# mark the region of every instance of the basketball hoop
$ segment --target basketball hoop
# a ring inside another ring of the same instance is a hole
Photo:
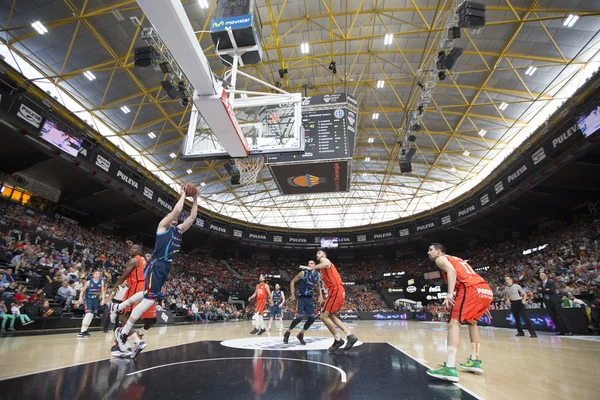
[[[257,182],[258,173],[264,164],[264,157],[261,156],[257,157],[235,158],[234,160],[235,164],[239,171],[240,175],[240,186],[244,186],[254,184]]]

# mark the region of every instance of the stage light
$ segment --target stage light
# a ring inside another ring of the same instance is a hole
[[[92,81],[96,79],[96,76],[92,73],[89,71],[85,71],[83,75],[89,80]]]
[[[284,77],[288,72],[288,70],[286,69],[279,69],[279,72],[278,70],[281,79],[285,78]]]
[[[176,154],[174,153],[170,153],[169,156],[173,159],[177,158],[176,157]]]
[[[384,87],[385,82],[382,80],[378,80],[376,86],[376,87],[380,89]]]
[[[148,133],[148,135],[151,139],[155,139],[156,137],[156,136],[153,132],[149,132],[151,133]]]
[[[482,137],[484,137],[487,132],[486,130],[482,129],[479,131],[479,135]]]
[[[374,138],[368,138],[368,143],[374,143]]]
[[[120,108],[122,112],[126,114],[130,113],[130,109],[126,106],[123,106]]]
[[[36,21],[31,25],[38,33],[42,35],[46,33],[48,33],[48,29],[39,21]]]
[[[370,160],[370,157],[365,157],[364,161],[366,162],[370,162],[371,158]]]
[[[304,54],[308,54],[309,52],[309,44],[305,42],[301,44],[301,53]]]
[[[502,102],[498,108],[503,111],[504,110],[508,107],[508,104],[506,102]]]
[[[386,34],[384,38],[384,45],[386,46],[392,44],[393,40],[393,34],[389,33],[390,34]]]
[[[470,154],[471,153],[467,150],[466,149],[463,153],[463,156],[468,157]]]
[[[190,169],[189,169],[185,171],[189,174],[192,174],[193,171]]]
[[[179,98],[180,96],[180,91],[173,85],[171,81],[167,80],[166,81],[162,81],[161,84],[162,87],[171,99],[175,100]]]
[[[525,71],[525,75],[532,76],[537,70],[537,68],[532,66],[531,66]]]
[[[373,113],[372,115],[372,119],[377,120],[379,117],[379,113]]]
[[[162,72],[166,74],[169,73],[170,73],[173,71],[169,63],[165,61],[159,64],[159,66]]]
[[[570,14],[563,20],[563,26],[570,28],[574,26],[580,18],[578,15]]]

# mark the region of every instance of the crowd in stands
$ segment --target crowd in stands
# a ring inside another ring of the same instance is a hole
[[[55,306],[71,312],[83,284],[95,269],[99,269],[109,288],[115,283],[129,257],[125,240],[100,229],[86,229],[67,221],[57,220],[9,203],[0,203],[0,234],[0,256],[9,257],[0,263],[0,294],[0,312],[4,330],[14,327],[13,316],[25,325],[29,319],[51,315]],[[600,254],[598,242],[600,235],[600,221],[594,215],[577,216],[571,224],[559,224],[541,229],[524,240],[515,240],[464,252],[447,251],[466,260],[489,282],[496,295],[492,309],[510,309],[504,295],[504,276],[509,275],[530,294],[527,307],[541,307],[541,300],[537,290],[540,285],[539,271],[544,270],[557,284],[558,289],[564,296],[564,306],[600,305]],[[225,303],[229,294],[245,290],[253,290],[261,273],[276,276],[284,269],[292,279],[299,271],[298,266],[284,260],[271,262],[263,256],[230,258],[227,262],[234,271],[230,270],[225,263],[202,253],[182,252],[175,261],[159,302],[160,306],[188,316],[196,321],[237,319],[251,316],[251,308]],[[353,286],[346,286],[346,304],[343,311],[385,311],[387,307],[374,289],[392,287],[398,283],[394,276],[383,278],[374,286],[373,280],[380,271],[403,272],[407,275],[419,275],[436,269],[424,254],[405,257],[395,262],[366,261],[336,263],[344,281],[359,283]],[[444,312],[438,304],[430,303],[426,309],[437,315]],[[285,292],[290,282],[269,277],[270,284],[280,283]],[[32,315],[28,303],[36,306],[36,314]],[[287,303],[285,311],[294,311],[293,305]],[[428,282],[433,285],[442,283],[439,279]],[[524,250],[536,248],[535,250],[523,255]]]

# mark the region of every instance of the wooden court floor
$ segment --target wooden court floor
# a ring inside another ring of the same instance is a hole
[[[482,337],[481,354],[485,373],[481,375],[460,372],[460,386],[481,399],[597,399],[600,365],[600,337],[562,337],[541,333],[536,340],[525,337],[516,338],[513,330],[484,327],[480,329]],[[8,337],[0,339],[0,353],[4,362],[0,363],[0,379],[5,380],[14,377],[103,360],[110,358],[109,349],[114,339],[112,333],[93,332],[91,339],[77,339],[75,334],[62,334],[22,337]],[[407,321],[362,321],[349,324],[362,343],[388,343],[425,366],[434,367],[444,361],[446,337],[445,324]],[[149,351],[202,341],[218,341],[253,337],[248,333],[252,328],[251,323],[247,321],[199,325],[166,326],[152,328],[145,339],[149,346],[139,357],[143,357]],[[466,327],[462,332],[458,358],[461,363],[469,356],[470,348]],[[317,328],[308,332],[306,337],[328,337],[329,333],[325,329]],[[262,336],[277,337],[281,335],[277,329]],[[373,399],[378,398],[375,390]]]

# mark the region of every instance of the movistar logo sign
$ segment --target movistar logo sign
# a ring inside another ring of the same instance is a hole
[[[212,25],[211,24],[213,30],[222,30],[228,27],[234,28],[241,27],[246,27],[251,25],[252,20],[251,15],[245,15],[243,16],[235,17],[219,19],[217,20],[213,20]]]

